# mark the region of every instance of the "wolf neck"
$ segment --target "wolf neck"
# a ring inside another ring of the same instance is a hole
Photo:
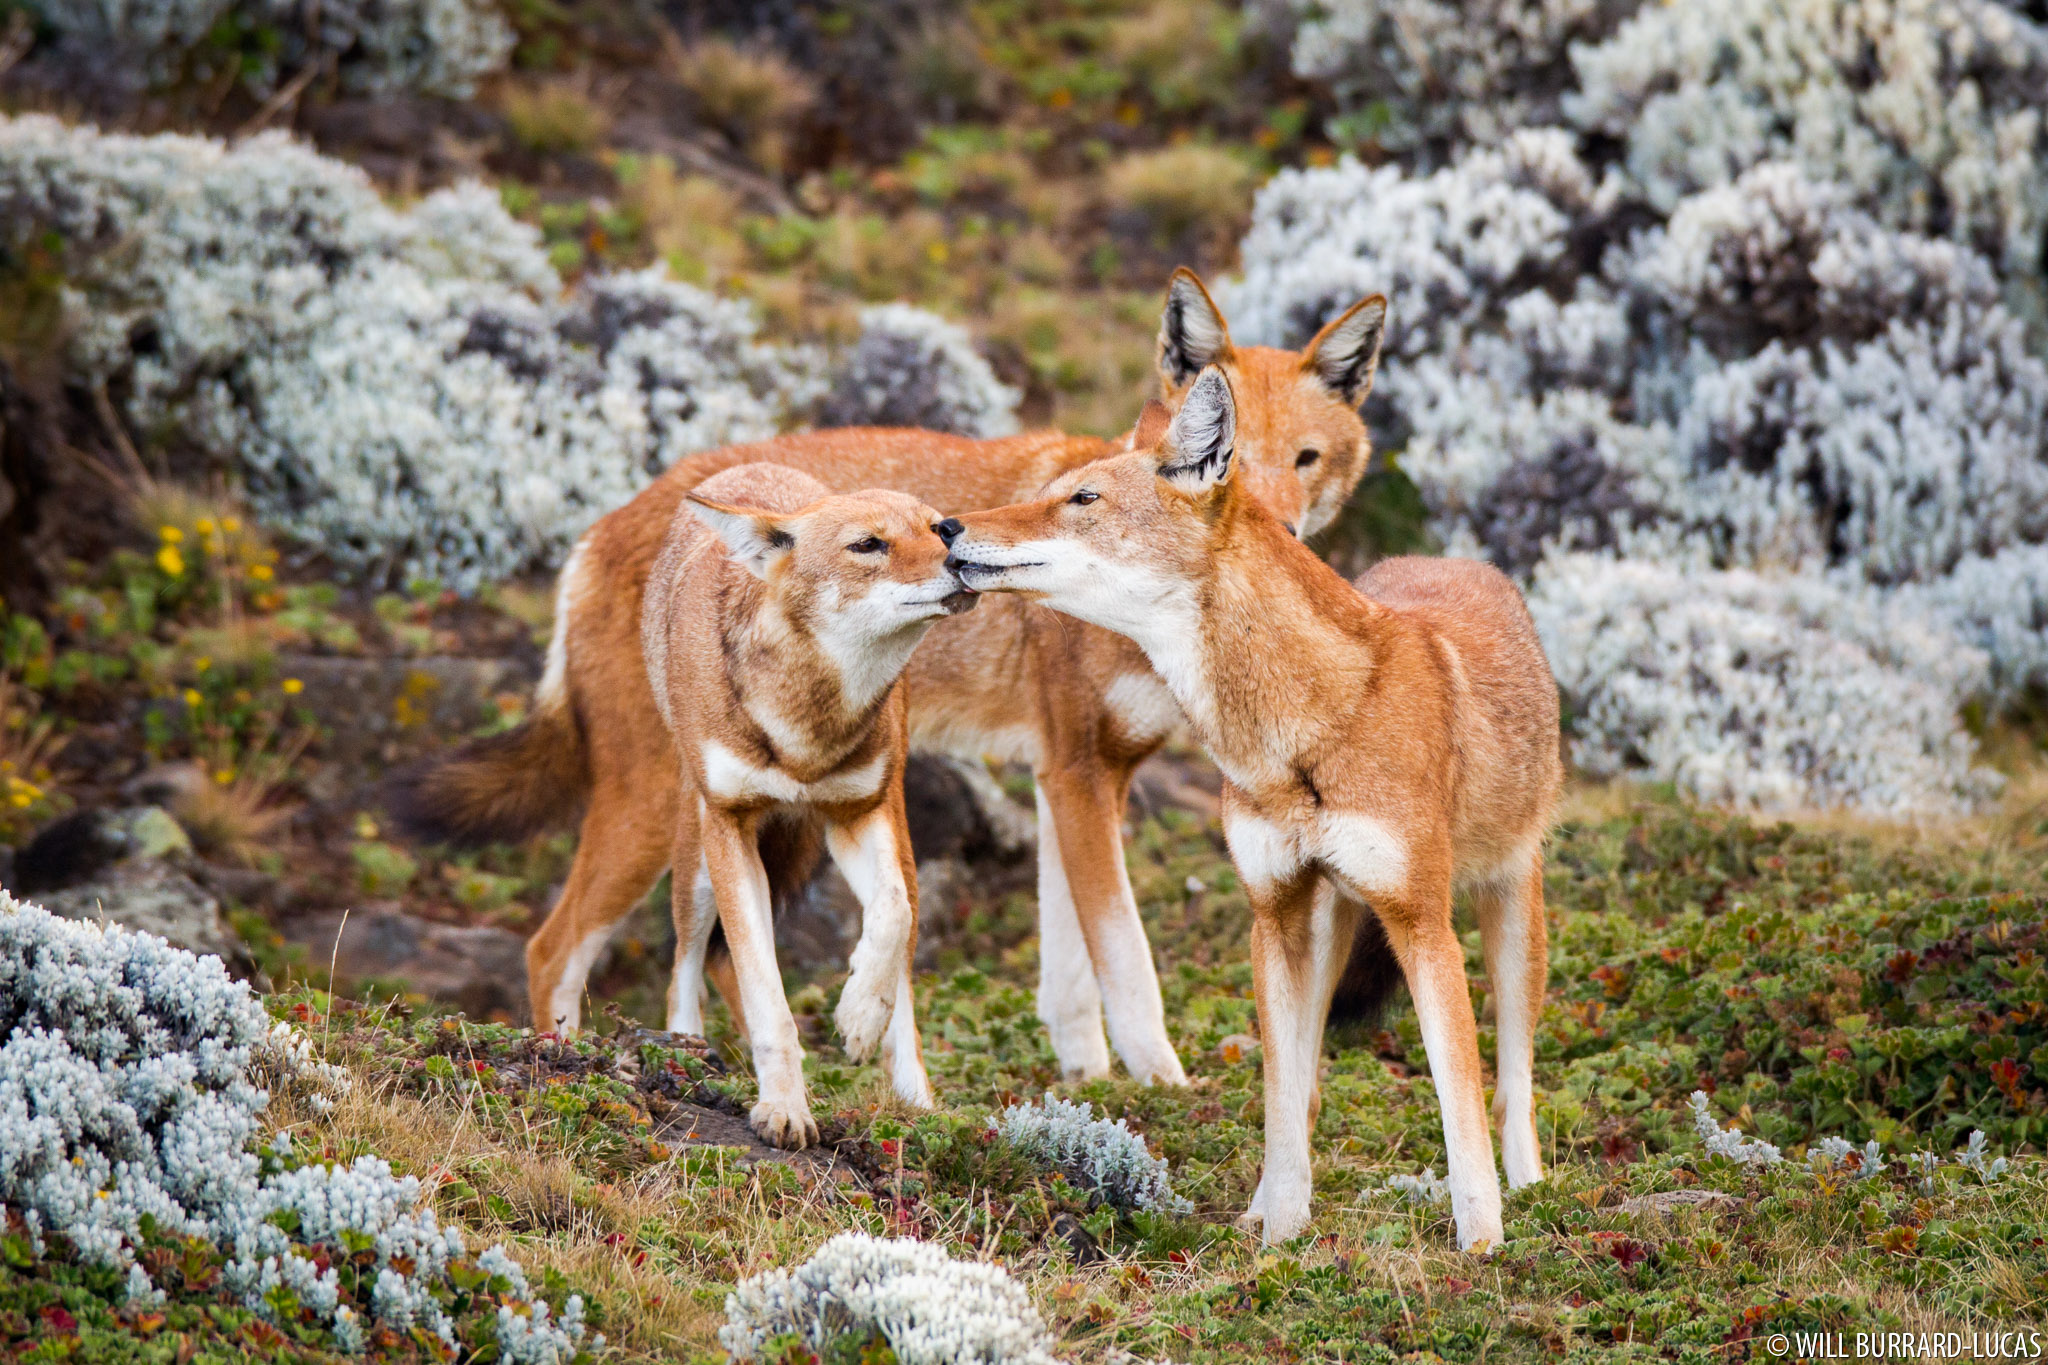
[[[1257,786],[1261,772],[1288,763],[1324,729],[1341,718],[1342,699],[1354,695],[1371,672],[1372,606],[1250,499],[1234,491],[1217,518],[1202,577],[1178,585],[1171,606],[1152,615],[1131,633],[1225,772],[1241,787]]]
[[[880,707],[922,633],[909,631],[907,643],[888,636],[861,649],[816,629],[760,582],[750,581],[737,593],[727,627],[729,670],[735,696],[782,764],[807,769],[830,766],[856,751],[868,737]]]

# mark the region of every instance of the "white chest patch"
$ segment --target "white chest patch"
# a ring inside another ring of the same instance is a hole
[[[857,800],[872,796],[881,788],[888,766],[888,754],[880,752],[862,766],[839,770],[813,782],[801,782],[778,769],[760,767],[747,762],[716,741],[706,741],[701,749],[706,786],[711,795],[725,801],[767,800],[791,804],[830,804]]]
[[[1163,739],[1185,720],[1184,714],[1171,693],[1154,673],[1124,673],[1112,681],[1105,693],[1106,701],[1122,732],[1134,742],[1156,742]]]

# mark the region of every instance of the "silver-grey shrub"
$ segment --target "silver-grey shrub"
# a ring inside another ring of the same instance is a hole
[[[648,272],[593,277],[567,291],[530,230],[478,184],[437,191],[406,212],[387,207],[360,171],[273,134],[229,146],[197,138],[115,136],[35,117],[0,121],[0,228],[11,244],[57,236],[67,281],[71,376],[87,390],[104,385],[136,432],[237,476],[257,513],[350,573],[376,578],[432,577],[461,588],[556,561],[576,535],[686,453],[766,437],[807,419],[827,389],[844,396],[858,420],[937,418],[984,435],[1014,427],[1014,399],[951,327],[912,309],[887,310],[856,347],[845,379],[818,348],[760,341],[752,308]],[[904,395],[924,396],[916,413],[888,407]]]
[[[371,93],[405,90],[458,98],[468,97],[478,78],[505,67],[517,37],[496,0],[29,0],[56,37],[58,59],[92,64],[99,79],[114,77],[135,86],[215,78],[217,64],[232,60],[253,92],[265,94],[309,64],[330,63],[346,88]],[[222,28],[254,30],[268,40],[226,49],[209,41]]]
[[[244,1206],[257,1196],[258,1159],[249,1151],[269,1096],[249,1082],[250,1068],[271,1029],[270,1020],[244,984],[229,979],[218,957],[197,958],[152,936],[63,919],[0,896],[0,1156],[0,1202],[20,1212],[34,1234],[60,1233],[88,1260],[116,1266],[132,1263],[126,1247],[147,1215],[168,1232],[212,1237],[233,1229]]]
[[[158,1293],[133,1253],[148,1218],[160,1234],[205,1238],[229,1253],[223,1283],[256,1312],[271,1314],[270,1291],[283,1287],[319,1316],[346,1349],[361,1350],[368,1324],[341,1297],[339,1278],[297,1249],[325,1248],[330,1263],[367,1248],[376,1258],[371,1319],[403,1332],[417,1326],[456,1346],[455,1330],[439,1303],[454,1263],[467,1255],[460,1231],[440,1225],[415,1178],[399,1178],[377,1157],[359,1157],[352,1165],[294,1164],[265,1178],[256,1152],[269,1095],[252,1080],[259,1070],[286,1076],[303,1069],[332,1085],[290,1029],[275,1025],[244,984],[230,980],[217,956],[198,957],[148,934],[59,917],[0,892],[0,1203],[21,1215],[41,1253],[49,1235],[62,1236],[85,1262],[127,1268],[130,1297],[150,1299]],[[567,1365],[586,1345],[580,1300],[571,1297],[557,1320],[500,1247],[475,1261],[500,1301],[498,1344],[512,1365]],[[288,1139],[271,1149],[290,1156]]]
[[[1125,1121],[1096,1118],[1091,1103],[1066,1101],[1048,1092],[1039,1102],[1013,1104],[998,1118],[990,1118],[990,1126],[1016,1153],[1059,1173],[1102,1202],[1121,1209],[1185,1215],[1192,1212],[1192,1204],[1172,1190],[1167,1162],[1151,1154],[1142,1137],[1130,1130]]]
[[[2048,29],[1988,0],[1742,0],[1730,5],[1642,5],[1600,42],[1572,47],[1572,69],[1541,102],[1518,104],[1530,66],[1510,45],[1475,63],[1504,109],[1558,108],[1560,126],[1468,130],[1445,165],[1338,166],[1281,173],[1261,194],[1227,306],[1243,339],[1296,345],[1359,293],[1387,291],[1396,322],[1368,418],[1422,495],[1436,535],[1451,552],[1484,557],[1534,584],[1560,627],[1596,599],[1608,633],[1575,662],[1556,652],[1583,754],[1599,765],[1671,779],[1742,805],[1952,808],[1986,792],[1944,699],[1982,696],[2001,706],[2048,679],[2048,363],[2041,346],[2048,294],[2040,253],[2048,218]],[[1920,616],[1919,636],[1964,641],[1938,679],[1818,604],[1831,593],[1856,603],[1875,591],[1885,619]],[[1417,6],[1360,0],[1315,9],[1296,46],[1369,14],[1378,25]],[[1586,13],[1555,3],[1525,13],[1529,25],[1568,27]],[[1379,59],[1337,44],[1322,55],[1356,75]],[[1731,649],[1709,642],[1716,613],[1758,648]],[[1672,573],[1700,574],[1698,601],[1671,599]],[[1793,659],[1799,652],[1849,670],[1830,681]]]
[[[923,428],[985,438],[1013,434],[1018,428],[1015,412],[1021,394],[1001,383],[964,328],[924,310],[896,302],[862,309],[860,334],[818,409],[818,424],[825,426],[898,426]]]
[[[909,1239],[883,1239],[849,1231],[831,1238],[805,1263],[793,1269],[774,1269],[742,1281],[726,1299],[727,1325],[720,1330],[720,1341],[738,1362],[758,1361],[771,1338],[793,1333],[820,1353],[849,1339],[858,1344],[879,1333],[903,1365],[1057,1365],[1045,1327],[1026,1292],[1000,1266],[952,1260],[942,1247]]]

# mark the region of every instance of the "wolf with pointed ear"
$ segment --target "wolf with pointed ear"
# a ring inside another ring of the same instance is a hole
[[[1359,410],[1370,392],[1386,329],[1387,303],[1383,294],[1361,299],[1328,323],[1299,351],[1234,345],[1224,315],[1200,279],[1183,266],[1171,276],[1156,346],[1163,399],[1170,410],[1178,408],[1203,370],[1213,367],[1226,378],[1245,415],[1237,433],[1237,451],[1248,489],[1296,535],[1305,538],[1329,524],[1366,471],[1372,449]],[[1126,448],[1142,448],[1135,436]]]

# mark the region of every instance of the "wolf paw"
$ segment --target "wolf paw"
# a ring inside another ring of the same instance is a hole
[[[820,1136],[819,1129],[810,1112],[806,1101],[800,1096],[792,1103],[764,1099],[751,1108],[749,1119],[753,1131],[767,1143],[778,1148],[797,1150],[818,1143]]]
[[[1269,1189],[1268,1182],[1262,1179],[1247,1210],[1235,1223],[1240,1231],[1259,1234],[1264,1245],[1275,1245],[1298,1235],[1309,1222],[1310,1201],[1306,1191],[1279,1193]]]
[[[865,1061],[877,1050],[893,1018],[895,987],[894,978],[881,972],[866,972],[857,967],[841,995],[834,1019],[847,1053],[854,1061]]]

